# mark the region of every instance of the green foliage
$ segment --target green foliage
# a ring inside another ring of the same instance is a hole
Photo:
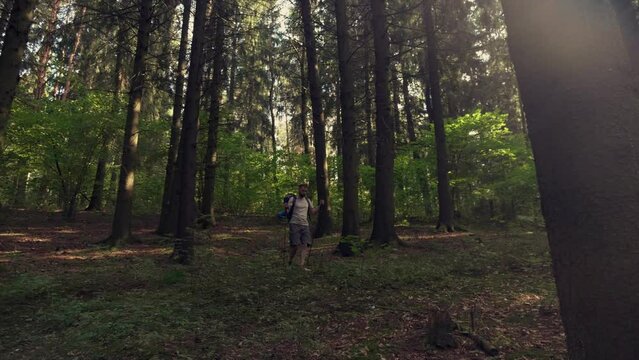
[[[452,193],[456,211],[463,217],[476,220],[493,219],[512,219],[517,215],[525,215],[529,217],[537,217],[537,190],[532,155],[523,135],[512,133],[506,126],[507,116],[502,114],[477,112],[447,121],[446,127],[449,161],[449,174]],[[437,185],[434,140],[432,130],[428,129],[420,137],[416,143],[400,147],[395,161],[396,201],[396,212],[399,219],[430,218],[436,217]],[[363,171],[363,183],[372,184],[374,173]]]
[[[31,104],[20,104],[13,109],[12,121],[8,129],[9,145],[1,162],[6,169],[14,171],[3,173],[5,177],[0,183],[0,197],[5,202],[9,202],[16,189],[10,186],[16,182],[10,179],[21,176],[26,177],[28,189],[32,196],[31,203],[37,206],[52,205],[61,201],[65,202],[87,190],[92,185],[88,180],[91,176],[91,170],[99,157],[105,155],[109,150],[104,144],[105,137],[117,135],[122,118],[112,112],[112,95],[99,93],[89,93],[87,96],[66,102],[42,100]]]

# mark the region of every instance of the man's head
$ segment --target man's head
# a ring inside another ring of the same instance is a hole
[[[308,185],[306,184],[299,184],[298,188],[298,192],[300,197],[304,197],[307,195],[308,189]]]

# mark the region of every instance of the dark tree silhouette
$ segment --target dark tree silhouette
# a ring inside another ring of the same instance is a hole
[[[609,3],[596,0],[539,0],[533,1],[503,0],[511,57],[515,66],[535,160],[543,213],[546,223],[562,317],[566,333],[569,357],[573,359],[636,359],[639,346],[639,303],[639,267],[639,245],[637,241],[639,206],[636,195],[639,178],[636,140],[639,136],[639,101],[634,90],[634,78],[630,76],[630,64],[613,11]]]

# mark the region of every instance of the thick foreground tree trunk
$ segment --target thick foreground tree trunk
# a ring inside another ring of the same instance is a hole
[[[138,144],[139,126],[146,75],[147,59],[149,48],[153,0],[142,0],[139,5],[139,19],[136,50],[133,69],[125,129],[117,196],[111,234],[106,241],[109,245],[113,246],[131,237],[131,222],[135,176],[138,158]]]
[[[351,49],[348,31],[348,24],[346,0],[335,0],[335,7],[337,26],[337,34],[340,80],[340,95],[342,110],[343,171],[343,181],[344,185],[343,198],[342,236],[359,235],[358,185],[359,181],[356,134],[353,72],[351,62]]]
[[[315,238],[321,237],[331,232],[331,220],[329,212],[330,207],[329,196],[329,184],[325,134],[325,122],[321,96],[321,89],[317,59],[315,35],[313,25],[310,0],[299,0],[304,30],[305,45],[307,58],[307,72],[311,97],[314,141],[316,168],[316,183],[318,195],[318,203],[323,200],[325,204],[320,209],[317,222],[314,233]]]
[[[376,139],[377,147],[376,154],[375,189],[373,227],[370,242],[381,245],[390,243],[397,240],[394,224],[395,211],[394,204],[394,178],[393,174],[394,164],[394,123],[390,113],[390,91],[389,86],[390,50],[384,0],[371,0],[372,17],[375,53],[375,88],[376,110]]]
[[[189,27],[192,0],[183,0],[183,4],[182,25],[177,65],[176,70],[175,90],[174,97],[170,139],[167,160],[160,218],[157,233],[163,235],[169,234],[175,227],[175,222],[171,225],[170,216],[171,204],[174,199],[175,190],[174,185],[176,175],[176,165],[180,134],[182,127],[182,110],[184,99],[184,85],[186,77],[187,63],[186,59],[189,34]]]
[[[204,184],[201,208],[202,214],[209,215],[210,225],[215,225],[214,199],[216,180],[216,172],[218,164],[217,160],[218,134],[220,119],[221,91],[224,83],[222,72],[224,63],[225,19],[224,4],[220,1],[216,1],[217,16],[214,39],[214,49],[212,82],[210,88],[210,100],[207,148],[205,158],[205,165]]]
[[[32,23],[36,4],[36,0],[24,0],[22,1],[16,1],[12,9],[3,42],[2,51],[0,58],[0,94],[0,154],[4,152],[6,130],[14,97],[19,80],[20,72],[20,68],[26,47],[30,28]]]
[[[173,257],[178,263],[189,264],[193,258],[193,235],[191,229],[197,217],[197,210],[195,201],[196,179],[196,171],[197,139],[199,126],[200,94],[203,70],[202,63],[205,32],[205,17],[208,0],[196,0],[196,7],[191,50],[191,60],[189,68],[188,83],[186,92],[183,125],[180,141],[180,153],[178,157],[179,179],[176,179],[176,189],[178,194],[177,207],[177,227],[174,233],[176,237]]]
[[[528,121],[529,134],[534,154],[543,213],[546,222],[563,322],[566,333],[569,357],[573,359],[638,359],[639,348],[639,244],[637,240],[639,209],[637,190],[639,182],[639,155],[636,142],[639,137],[639,100],[636,96],[634,78],[630,76],[630,63],[615,16],[609,4],[598,0],[503,0],[511,55],[515,68]]]
[[[442,105],[438,53],[438,43],[435,30],[433,14],[433,0],[425,0],[423,8],[423,20],[426,31],[427,43],[427,54],[428,78],[432,103],[432,121],[434,125],[437,157],[437,177],[438,181],[437,186],[438,192],[439,216],[437,224],[437,228],[443,226],[449,231],[453,231],[453,206],[450,191],[448,172],[448,160],[446,138],[443,115],[443,109]]]
[[[631,60],[632,65],[635,75],[639,75],[639,23],[637,17],[637,12],[633,0],[610,0],[615,10],[620,27],[624,42]]]

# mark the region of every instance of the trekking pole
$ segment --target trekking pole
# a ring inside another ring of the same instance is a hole
[[[288,224],[286,224],[286,229],[284,233],[285,234],[282,252],[283,254],[283,260],[285,267],[288,265],[288,254],[287,250],[288,248],[289,228]]]

